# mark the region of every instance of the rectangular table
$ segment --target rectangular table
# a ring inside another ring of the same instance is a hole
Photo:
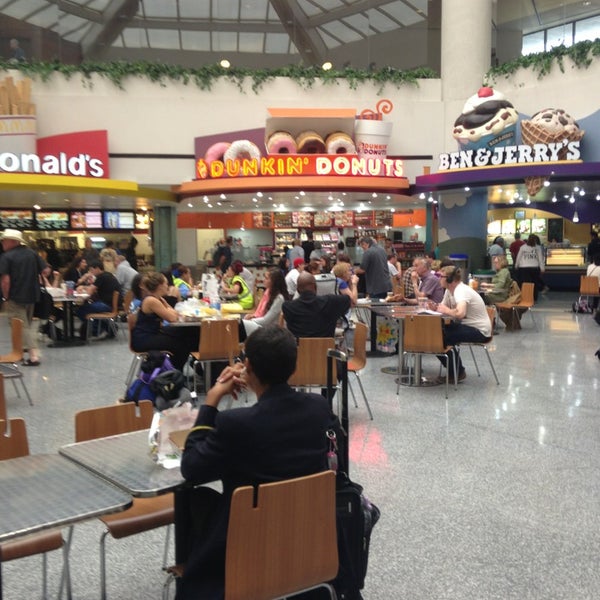
[[[65,295],[53,296],[54,302],[62,302],[64,314],[63,321],[63,340],[55,340],[48,345],[48,347],[60,347],[81,346],[86,344],[86,341],[76,336],[74,326],[74,313],[73,308],[76,303],[89,299],[89,294],[75,294],[71,296]]]
[[[138,431],[71,444],[61,447],[59,453],[128,492],[134,497],[150,497],[169,492],[185,482],[178,468],[167,469],[156,463],[150,455],[148,439],[149,430]]]
[[[55,455],[31,455],[18,458],[0,461],[0,542],[49,529],[58,528],[81,521],[124,510],[133,504],[131,495],[61,456]],[[2,596],[1,564],[0,566],[0,599]]]

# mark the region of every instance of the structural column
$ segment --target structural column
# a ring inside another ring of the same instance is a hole
[[[167,206],[157,206],[154,210],[154,219],[152,231],[152,239],[154,250],[155,264],[156,270],[161,270],[168,267],[177,260],[176,253],[177,246],[176,241],[177,216],[175,207]]]

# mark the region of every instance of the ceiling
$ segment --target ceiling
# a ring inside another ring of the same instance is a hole
[[[336,68],[351,67],[375,69],[386,66],[405,68],[423,66],[420,56],[391,51],[395,42],[405,36],[425,36],[428,41],[439,39],[440,29],[441,0],[0,0],[0,37],[6,39],[13,36],[30,41],[26,54],[47,59],[110,60],[152,60],[187,66],[209,65],[226,58],[234,66],[273,68],[291,64],[320,65],[330,60]],[[240,194],[224,199],[210,196],[208,203],[201,198],[181,201],[179,211],[226,211],[273,210],[308,209],[323,210],[335,205],[348,210],[369,209],[404,208],[427,204],[417,197],[360,194],[324,192],[302,195],[281,191],[259,198],[253,195]],[[496,33],[504,29],[528,33],[581,18],[600,14],[600,0],[495,0],[492,27]],[[78,208],[87,207],[131,209],[157,205],[164,201],[122,197],[3,191],[0,196],[0,204],[9,207],[30,207],[34,202],[46,208]],[[439,53],[431,53],[431,67],[439,71]],[[54,52],[52,56],[43,56],[43,52]]]

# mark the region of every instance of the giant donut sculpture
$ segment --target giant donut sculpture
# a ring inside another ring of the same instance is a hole
[[[253,159],[260,160],[261,156],[261,153],[258,147],[252,142],[248,140],[237,140],[232,143],[224,154],[224,161],[233,160],[231,161],[247,159]]]
[[[346,133],[338,131],[328,135],[325,141],[326,150],[327,154],[356,154],[356,150],[355,145],[351,137]]]
[[[297,154],[297,147],[296,142],[291,134],[285,131],[277,131],[270,136],[266,144],[268,154]]]
[[[325,144],[323,139],[316,131],[308,130],[300,133],[296,138],[297,150],[299,154],[325,154]]]
[[[219,142],[210,146],[207,151],[204,157],[205,162],[209,165],[214,161],[224,161],[224,155],[229,148],[231,143],[225,142]]]

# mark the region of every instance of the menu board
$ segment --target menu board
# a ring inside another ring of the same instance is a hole
[[[335,214],[335,225],[341,227],[353,227],[355,222],[354,217],[354,211],[348,210],[346,211],[342,211]]]
[[[272,213],[253,213],[253,224],[255,228],[270,228],[272,225]]]
[[[365,212],[356,212],[354,219],[356,227],[373,227],[373,215],[372,211],[367,211]]]
[[[393,217],[391,211],[383,211],[379,210],[374,212],[375,220],[375,227],[384,226],[392,226]]]
[[[73,211],[70,215],[70,223],[71,229],[102,229],[102,215],[101,211]]]
[[[292,227],[311,227],[312,223],[312,213],[308,212],[292,212]]]
[[[531,220],[531,227],[532,233],[540,235],[545,235],[547,232],[547,223],[546,219],[540,219],[536,218]]]
[[[33,212],[25,210],[0,210],[0,228],[5,229],[5,228],[22,229],[33,229],[34,223]]]
[[[38,230],[67,230],[69,227],[69,217],[67,212],[36,212],[36,222]]]
[[[317,227],[330,226],[332,223],[331,213],[324,211],[319,211],[314,213],[314,226]]]
[[[488,235],[493,236],[491,235],[496,236],[500,235],[501,231],[502,223],[500,220],[495,220],[488,223],[487,231]]]
[[[502,227],[501,234],[507,236],[511,236],[515,234],[516,230],[516,219],[507,219],[502,221]]]
[[[273,217],[273,221],[274,227],[279,228],[285,228],[292,227],[293,221],[292,217],[292,213],[275,213]]]
[[[130,230],[134,228],[134,212],[112,211],[103,211],[103,224],[105,229],[128,229]]]
[[[531,232],[531,220],[529,219],[525,219],[521,220],[517,220],[517,231],[523,235],[529,235]]]
[[[150,216],[148,212],[139,212],[135,214],[135,229],[141,229],[145,230],[149,229],[150,221]]]

